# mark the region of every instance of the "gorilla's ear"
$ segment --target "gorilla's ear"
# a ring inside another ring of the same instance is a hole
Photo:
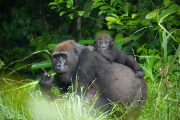
[[[112,42],[110,42],[111,46],[114,44],[114,39],[112,37],[110,41]]]

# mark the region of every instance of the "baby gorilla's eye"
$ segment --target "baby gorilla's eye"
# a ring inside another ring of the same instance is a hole
[[[99,44],[102,44],[104,42],[100,41]]]
[[[108,44],[108,41],[105,41],[105,44]]]

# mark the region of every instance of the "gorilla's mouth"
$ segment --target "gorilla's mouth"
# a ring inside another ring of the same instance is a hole
[[[64,72],[58,74],[63,75],[66,73]]]

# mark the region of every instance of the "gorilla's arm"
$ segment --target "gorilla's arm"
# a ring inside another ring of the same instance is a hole
[[[132,55],[126,55],[125,65],[126,65],[133,69],[133,70],[136,74],[137,75],[140,77],[144,77],[145,74],[143,69],[142,68],[134,58]]]
[[[136,61],[132,55],[128,55],[124,53],[124,52],[120,50],[116,47],[114,45],[113,50],[114,51],[115,51],[117,58],[115,61],[115,62],[123,64],[131,68],[136,74],[137,75],[140,77],[144,77],[145,74],[144,71],[137,61]]]
[[[50,74],[46,73],[44,73],[41,78],[39,82],[40,88],[43,93],[44,97],[49,100],[52,101],[53,99],[54,94],[52,90],[54,78],[53,77],[52,78]]]

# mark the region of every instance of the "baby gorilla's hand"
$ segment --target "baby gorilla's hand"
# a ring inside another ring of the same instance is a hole
[[[137,70],[136,75],[141,78],[144,77],[145,74],[143,70],[142,71],[138,71]]]

